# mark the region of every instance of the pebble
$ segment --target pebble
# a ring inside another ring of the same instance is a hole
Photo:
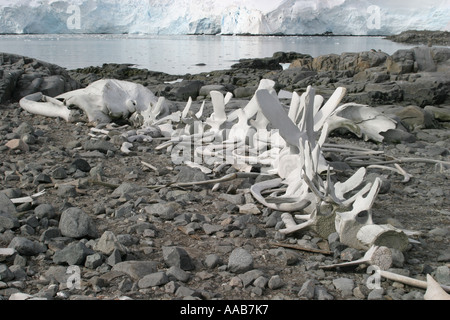
[[[228,269],[230,272],[237,273],[243,273],[253,269],[254,261],[254,260],[251,254],[246,250],[242,248],[235,248],[231,253],[228,260]]]

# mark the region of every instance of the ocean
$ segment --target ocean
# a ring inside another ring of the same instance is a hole
[[[410,48],[416,46],[391,42],[381,37],[353,36],[256,36],[164,35],[108,35],[104,34],[62,35],[0,35],[0,52],[12,53],[39,59],[69,69],[82,68],[92,66],[100,66],[105,63],[126,63],[149,70],[163,72],[174,75],[194,74],[226,69],[243,58],[257,58],[270,57],[276,52],[281,51],[288,52],[292,51],[310,55],[314,57],[326,54],[340,54],[344,52],[358,52],[372,50],[380,50],[388,54],[392,54],[399,49]]]

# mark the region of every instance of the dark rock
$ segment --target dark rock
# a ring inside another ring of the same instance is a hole
[[[165,263],[169,266],[175,266],[180,268],[183,270],[187,271],[195,269],[195,266],[191,258],[188,254],[183,248],[177,247],[163,247],[163,256]]]
[[[19,228],[20,224],[18,218],[14,215],[4,211],[1,208],[0,210],[0,231]]]
[[[81,88],[80,83],[73,79],[71,77],[65,69],[53,64],[30,58],[13,54],[1,53],[0,56],[0,104],[9,100],[18,101],[23,97],[30,94],[38,92],[54,97],[65,92]]]
[[[87,248],[83,242],[78,242],[74,243],[71,243],[63,249],[55,253],[53,257],[53,262],[57,264],[78,265],[84,265],[87,256],[94,253],[91,249]]]
[[[88,172],[91,170],[91,166],[90,165],[86,160],[79,158],[72,162],[71,167],[72,169],[79,170],[84,172]]]
[[[193,81],[189,81],[183,80],[182,82],[178,83],[177,82],[174,86],[170,91],[170,97],[174,97],[174,100],[183,101],[187,101],[190,97],[194,100],[196,99],[199,94],[200,89],[204,84],[203,82],[194,80]]]
[[[137,261],[131,260],[133,261],[126,261],[120,262],[114,265],[112,269],[113,271],[117,271],[122,272],[128,275],[133,279],[138,280],[144,277],[149,274],[155,273],[157,270],[158,262],[154,261]]]
[[[29,256],[34,256],[46,251],[46,247],[42,244],[24,237],[17,237],[13,238],[8,247],[11,248],[15,249],[20,255]]]
[[[246,250],[242,248],[235,248],[231,253],[228,262],[228,270],[235,273],[243,273],[253,269],[254,260],[253,259],[252,255]]]
[[[165,272],[155,272],[157,273],[148,274],[138,281],[138,285],[140,289],[142,289],[164,285],[169,282],[169,279]]]
[[[8,214],[13,215],[16,213],[16,208],[14,204],[4,193],[0,193],[0,207],[2,211],[3,212]]]
[[[282,70],[282,66],[280,64],[280,60],[275,58],[258,58],[256,59],[243,59],[239,60],[239,63],[237,63],[231,66],[232,68],[237,69],[243,69],[245,68],[252,69],[277,70]]]
[[[79,208],[73,207],[65,210],[61,215],[59,223],[59,228],[63,236],[74,238],[80,238],[87,237],[96,238],[98,237],[98,233],[93,221],[84,211]]]

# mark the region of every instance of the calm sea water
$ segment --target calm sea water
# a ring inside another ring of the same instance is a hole
[[[193,74],[215,70],[228,69],[241,58],[259,58],[272,56],[274,52],[281,51],[287,52],[291,51],[309,54],[314,57],[325,54],[335,53],[368,51],[372,49],[379,50],[391,54],[400,49],[414,47],[410,45],[399,44],[386,40],[381,37],[325,37],[297,36],[293,37],[261,36],[250,37],[242,36],[200,36],[178,35],[170,36],[142,35],[0,35],[0,52],[14,53],[31,57],[59,65],[68,69],[92,66],[100,66],[104,63],[129,63],[141,68],[177,75],[189,73]]]

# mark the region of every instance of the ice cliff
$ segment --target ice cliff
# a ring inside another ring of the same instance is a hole
[[[409,29],[422,30],[450,30],[450,6],[448,0],[423,1],[419,0],[402,1],[396,0],[229,0],[204,0],[200,1],[184,0],[58,0],[0,0],[0,33],[130,33],[153,34],[315,34],[332,33],[338,35],[379,35],[396,34]]]

